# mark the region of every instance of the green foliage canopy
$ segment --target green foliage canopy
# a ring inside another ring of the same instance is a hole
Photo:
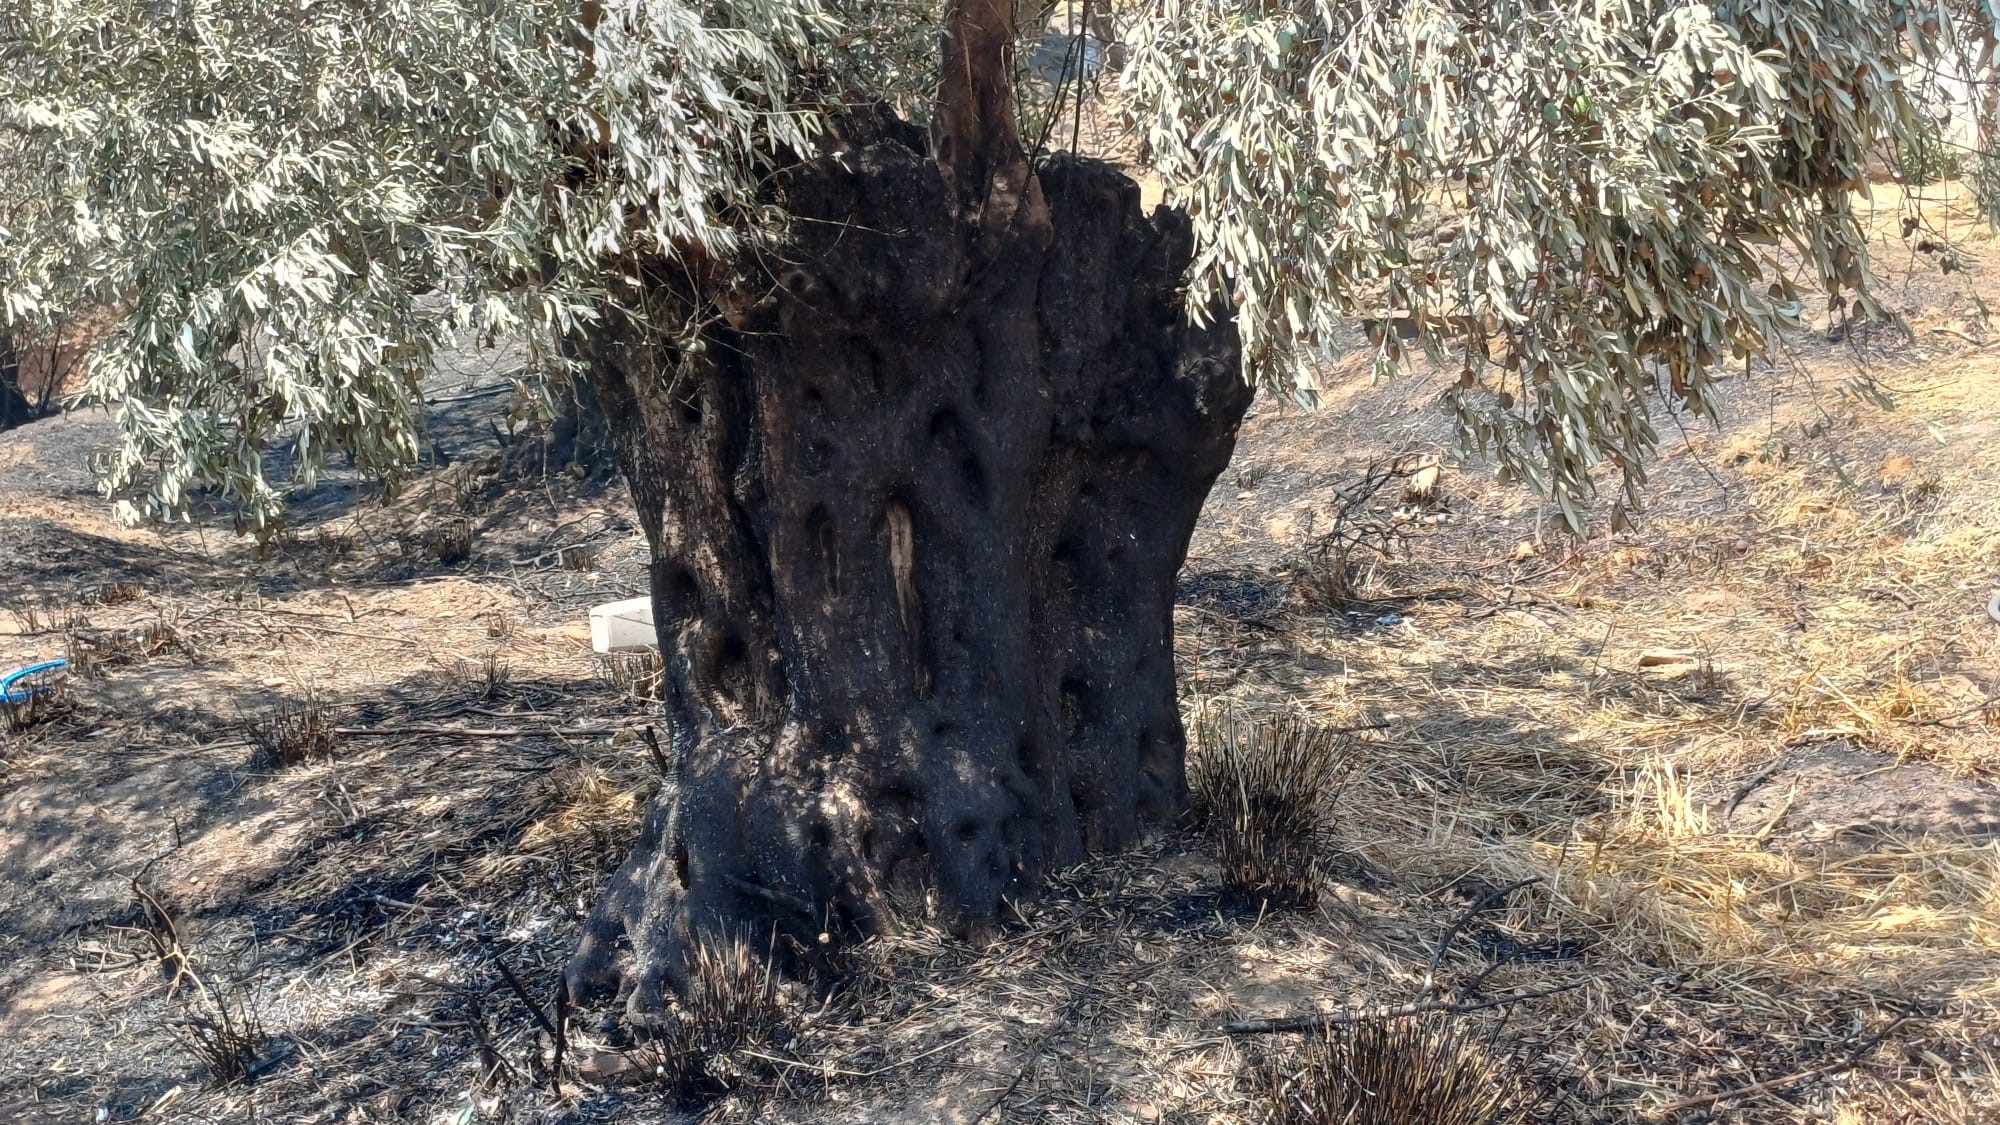
[[[0,312],[29,327],[108,308],[117,322],[94,356],[84,398],[118,404],[124,437],[102,468],[128,517],[173,515],[203,488],[235,500],[250,526],[269,527],[284,503],[263,454],[286,440],[307,483],[330,451],[348,450],[364,470],[389,475],[415,458],[420,375],[462,333],[528,339],[545,371],[561,367],[551,341],[603,309],[607,282],[650,255],[719,257],[783,227],[756,194],[772,166],[811,149],[823,119],[851,97],[885,97],[921,116],[941,5],[865,0],[17,0],[0,14],[0,141],[15,171],[0,200]],[[2000,0],[1730,0],[1713,6],[1681,0],[1394,0],[1147,0],[1134,11],[1120,98],[1197,225],[1201,251],[1189,284],[1235,302],[1257,377],[1298,386],[1301,349],[1325,345],[1352,316],[1387,318],[1370,339],[1385,366],[1421,355],[1464,371],[1453,397],[1464,441],[1556,497],[1571,523],[1603,462],[1637,479],[1657,390],[1700,410],[1715,366],[1770,354],[1818,288],[1873,314],[1852,198],[1870,153],[1923,131],[1925,69],[1992,67]]]
[[[1385,366],[1414,350],[1462,371],[1450,395],[1464,447],[1488,452],[1554,499],[1573,528],[1593,470],[1609,461],[1634,485],[1653,441],[1649,404],[1660,391],[1701,413],[1717,365],[1771,356],[1816,289],[1863,318],[1884,311],[1865,292],[1866,245],[1853,208],[1869,157],[1925,129],[1931,102],[1920,76],[1992,66],[1996,6],[1923,7],[1901,0],[1729,0],[1716,4],[1627,0],[1416,0],[1373,6],[1294,0],[1256,4],[1161,0],[1136,27],[1128,90],[1163,175],[1185,188],[1203,248],[1196,281],[1234,294],[1259,362],[1332,334],[1356,312],[1408,319],[1370,336]]]

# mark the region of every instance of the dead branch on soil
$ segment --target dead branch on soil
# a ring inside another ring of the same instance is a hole
[[[1574,990],[1586,984],[1586,979],[1557,986],[1474,1002],[1428,1001],[1343,1012],[1321,1013],[1290,1017],[1237,1021],[1218,1025],[1220,1031],[1233,1035],[1257,1035],[1309,1031],[1373,1021],[1392,1020],[1430,1013],[1465,1014],[1538,999]]]
[[[1369,601],[1364,592],[1374,583],[1378,569],[1407,545],[1409,524],[1439,499],[1440,468],[1435,459],[1404,453],[1368,464],[1359,480],[1337,490],[1330,529],[1308,541],[1291,567],[1294,588],[1303,604],[1316,611],[1339,612],[1358,602]],[[1393,502],[1383,494],[1391,492],[1396,485]]]
[[[146,912],[146,923],[138,929],[149,939],[158,964],[169,973],[168,996],[177,995],[183,982],[192,986],[182,1019],[175,1026],[175,1036],[220,1085],[249,1080],[283,1060],[291,1052],[282,1045],[266,1054],[269,1040],[255,1011],[242,996],[214,989],[197,971],[184,945],[177,919],[144,883],[143,872],[130,878],[129,885]]]
[[[609,737],[626,728],[615,726],[466,728],[434,724],[386,724],[375,726],[335,726],[331,733],[345,737],[390,737],[413,736],[448,738],[493,739],[528,737]]]
[[[1663,1118],[1773,1091],[1813,1079],[1835,1075],[1853,1068],[1905,1023],[1921,1015],[1919,1005],[1913,1002],[1884,1027],[1857,1044],[1835,1062],[1740,1087],[1676,1101],[1654,1111],[1653,1116]]]
[[[1436,974],[1457,935],[1478,915],[1502,903],[1515,891],[1540,881],[1540,876],[1530,876],[1501,887],[1490,889],[1478,896],[1466,910],[1442,936],[1425,972],[1425,992],[1437,991]]]
[[[156,962],[169,972],[168,995],[174,996],[183,980],[191,977],[188,957],[181,943],[181,937],[177,921],[142,881],[143,874],[130,879],[130,887],[146,909],[146,923],[138,928],[152,946]]]

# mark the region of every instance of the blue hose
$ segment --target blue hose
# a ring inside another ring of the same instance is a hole
[[[64,658],[31,665],[0,675],[0,698],[9,704],[24,703],[40,692],[49,690],[49,685],[31,685],[17,689],[16,684],[33,676],[66,668],[67,662]]]

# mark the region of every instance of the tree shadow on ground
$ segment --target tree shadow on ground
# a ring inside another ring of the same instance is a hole
[[[0,574],[6,575],[7,603],[18,606],[61,600],[90,600],[91,591],[108,583],[123,582],[164,590],[225,583],[233,576],[233,568],[216,559],[147,542],[120,539],[79,530],[42,518],[0,519]]]
[[[638,744],[570,730],[640,726],[650,712],[600,680],[524,677],[488,689],[427,674],[326,700],[345,733],[330,760],[277,769],[257,764],[250,738],[218,712],[156,711],[112,717],[85,711],[10,758],[5,800],[31,799],[39,811],[20,836],[0,841],[0,883],[36,888],[6,906],[47,915],[7,919],[10,991],[29,991],[56,977],[69,982],[60,1030],[45,1022],[0,1075],[71,1119],[106,1106],[114,1120],[135,1116],[180,1086],[175,1105],[184,1116],[227,1116],[255,1102],[289,1120],[408,1119],[446,1112],[501,1060],[492,1089],[515,1104],[557,1113],[527,1061],[538,1056],[536,1018],[505,977],[509,971],[543,1013],[583,912],[630,843],[642,804],[660,782]],[[1438,691],[1411,692],[1393,728],[1362,735],[1425,745],[1430,763],[1407,778],[1445,806],[1467,793],[1517,797],[1525,828],[1604,810],[1621,776],[1613,748],[1581,739],[1559,719],[1491,711],[1453,685],[1544,684],[1553,676],[1632,706],[1690,706],[1591,670],[1588,659],[1522,652],[1434,668]],[[1136,858],[1112,857],[1050,887],[989,955],[965,949],[896,969],[931,993],[976,1003],[997,965],[1049,943],[1053,917],[1088,944],[1057,961],[1088,975],[1134,940],[1203,947],[1270,924],[1261,912],[1230,902],[1209,870],[1203,836],[1179,833]],[[251,1086],[209,1091],[172,1027],[190,1012],[188,992],[171,997],[141,935],[146,916],[124,877],[146,866],[146,883],[182,926],[189,958],[217,987],[255,1007],[271,1034],[300,1047]],[[1295,649],[1280,628],[1231,637],[1194,663],[1230,656],[1229,683],[1280,702],[1314,676],[1393,677],[1401,654],[1393,641],[1331,653]],[[602,1094],[560,1110],[572,1119],[659,1117],[658,1097],[643,1090]],[[1344,886],[1401,900],[1433,896],[1441,886],[1396,886],[1396,874],[1360,867],[1341,876]],[[1120,864],[1144,863],[1184,872],[1145,896],[1120,891]],[[851,1081],[863,1093],[938,1072],[918,1069]],[[1480,929],[1466,946],[1505,958],[1506,944]],[[47,1067],[58,1058],[91,1060],[59,1079]],[[454,738],[439,727],[498,732]],[[1537,757],[1534,777],[1519,771],[1524,754]],[[1204,648],[1186,627],[1183,649]]]
[[[162,1062],[189,1060],[170,1027],[195,1002],[190,992],[169,1001],[142,932],[150,921],[129,880],[136,874],[176,921],[190,962],[216,988],[256,1006],[272,1032],[308,1040],[318,1065],[284,1064],[258,1085],[260,1101],[300,1105],[314,1072],[336,1057],[361,1086],[415,1082],[439,1066],[438,1045],[422,1033],[460,1024],[464,1050],[480,1052],[467,1012],[483,1003],[476,987],[423,984],[424,978],[501,981],[492,962],[499,952],[545,1003],[579,915],[632,838],[638,802],[659,783],[646,756],[578,731],[639,723],[646,713],[601,680],[522,679],[474,696],[449,696],[442,680],[424,675],[363,698],[329,699],[330,714],[347,729],[330,760],[280,768],[262,765],[243,731],[191,725],[181,716],[77,714],[9,757],[5,798],[13,812],[0,844],[0,884],[14,889],[0,905],[0,930],[11,935],[7,991],[27,990],[39,978],[78,978],[73,1028],[18,1054],[3,1087],[58,1057],[99,1059],[87,1084],[32,1079],[43,1101],[140,1109],[190,1076]],[[495,1034],[518,1032],[527,1010],[511,996],[484,1000]],[[420,1017],[386,1004],[406,985],[433,996]],[[115,1014],[79,997],[101,988],[120,997]],[[502,732],[473,738],[439,735],[450,727]],[[109,752],[77,753],[95,740]]]
[[[477,695],[423,675],[372,693],[328,700],[346,734],[330,761],[277,769],[259,766],[241,733],[172,715],[135,717],[120,754],[65,760],[66,779],[44,761],[49,788],[96,794],[136,783],[146,803],[95,812],[52,802],[45,826],[84,840],[120,836],[63,853],[37,837],[0,849],[0,867],[38,866],[40,884],[72,895],[105,870],[151,864],[146,881],[183,928],[189,957],[220,988],[256,1007],[270,1032],[302,1043],[302,1055],[275,1066],[252,1087],[180,1096],[211,1110],[251,1097],[303,1121],[324,1108],[366,1105],[386,1119],[447,1109],[489,1061],[482,1037],[522,1072],[536,1022],[497,966],[504,959],[530,997],[545,1008],[582,912],[632,839],[640,806],[659,781],[636,745],[561,730],[644,723],[648,713],[601,682],[526,678]],[[170,1030],[190,1001],[166,998],[160,976],[140,959],[98,976],[129,1018],[120,1033],[102,1011],[80,1018],[68,1036],[24,1051],[23,1064],[54,1052],[96,1058],[88,1084],[37,1084],[47,1104],[113,1106],[115,1119],[200,1079]],[[86,910],[15,929],[34,936],[14,975],[21,984],[56,971],[83,946],[142,956],[145,946],[124,929],[144,922],[129,885],[106,880]],[[1233,907],[1217,886],[1196,886],[1129,908],[1134,932],[1170,941],[1257,924],[1257,912]],[[1038,910],[1099,910],[1105,888],[1091,883],[1051,886]],[[1412,726],[1469,721],[1457,711],[1411,717]],[[471,739],[441,736],[448,726],[503,732]],[[1192,835],[1163,853],[1167,858],[1206,846]],[[500,1084],[519,1093],[533,1083],[517,1072]],[[29,758],[63,755],[53,742]],[[1020,925],[1015,940],[1033,940],[1034,926]],[[80,738],[94,722],[86,717],[69,735]],[[146,773],[156,759],[177,772]]]

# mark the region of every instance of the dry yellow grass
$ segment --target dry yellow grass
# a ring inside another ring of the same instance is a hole
[[[1341,797],[1349,844],[1390,887],[1434,891],[1470,874],[1491,886],[1532,879],[1494,920],[1504,932],[1580,942],[1583,964],[1501,970],[1488,992],[1581,975],[1583,987],[1524,1006],[1511,1023],[1601,1099],[1581,1119],[1700,1115],[1689,1099],[1804,1073],[1808,1078],[1712,1107],[1731,1120],[1973,1121],[1999,1118],[2000,854],[1989,805],[1855,834],[1837,823],[1800,824],[1788,798],[1773,799],[1748,823],[1722,814],[1758,773],[1825,745],[1851,748],[1872,763],[1835,794],[1862,797],[1880,780],[1922,777],[1918,804],[1985,799],[2000,762],[2000,627],[1985,610],[2000,577],[2000,352],[1980,345],[1973,296],[1994,292],[1995,256],[1984,238],[1971,241],[1961,274],[1912,271],[1901,284],[1916,341],[1867,346],[1802,344],[1796,366],[1738,389],[1727,428],[1669,446],[1641,532],[1583,545],[1533,539],[1532,505],[1466,476],[1448,477],[1452,515],[1434,529],[1416,525],[1407,558],[1384,574],[1357,627],[1270,618],[1249,629],[1200,611],[1181,618],[1199,690],[1304,708],[1330,725],[1369,725],[1366,772]],[[1406,443],[1422,386],[1390,394],[1373,419],[1266,419],[1284,444],[1249,451],[1272,462],[1255,488],[1299,509],[1328,501],[1310,449],[1356,449],[1355,462],[1402,448],[1366,438],[1368,421]],[[1402,966],[1400,983],[1354,978],[1305,941],[1292,956],[1306,992],[1392,1002],[1413,994],[1408,948],[1372,960]],[[1266,502],[1225,514],[1198,550],[1282,552]],[[1906,1007],[1918,1014],[1851,1071],[1816,1075]],[[1853,346],[1898,405],[1892,414],[1836,389],[1855,375]],[[1422,893],[1405,902],[1407,924],[1441,926]],[[1948,192],[1924,214],[1966,236]],[[1877,261],[1886,257],[1900,200],[1886,200]],[[1827,816],[1827,793],[1793,794]],[[1934,763],[1939,769],[1912,776],[1899,762]],[[1399,598],[1445,588],[1470,596]]]

